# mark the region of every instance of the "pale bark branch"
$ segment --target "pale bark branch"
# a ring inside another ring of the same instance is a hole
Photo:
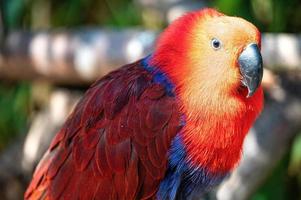
[[[24,79],[46,79],[58,83],[73,84],[71,85],[89,84],[110,71],[127,63],[132,62],[148,54],[152,48],[156,35],[154,32],[138,30],[126,30],[121,32],[110,30],[87,29],[76,32],[68,31],[29,33],[31,32],[16,32],[9,35],[0,54],[0,78],[21,80]]]

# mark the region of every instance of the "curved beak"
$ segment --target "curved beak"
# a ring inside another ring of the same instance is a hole
[[[263,74],[263,63],[261,54],[258,45],[254,43],[251,43],[242,51],[238,59],[239,67],[240,65],[240,70],[242,77],[242,84],[248,89],[248,93],[247,97],[251,97],[255,92],[258,87],[260,86]]]

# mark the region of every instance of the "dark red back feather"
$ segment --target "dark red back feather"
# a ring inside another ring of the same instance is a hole
[[[160,182],[164,176],[167,165],[167,154],[171,141],[179,130],[180,126],[180,115],[175,98],[167,95],[163,86],[152,82],[152,75],[141,67],[139,62],[124,66],[120,69],[109,74],[92,85],[52,142],[49,149],[37,168],[32,181],[25,194],[25,199],[118,199],[154,199]]]

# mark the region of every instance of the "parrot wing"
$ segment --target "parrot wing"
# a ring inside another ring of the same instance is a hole
[[[141,67],[141,61],[127,65],[107,75],[93,84],[71,114],[62,128],[53,140],[48,150],[39,164],[32,180],[25,194],[25,199],[154,199],[160,182],[165,174],[167,163],[167,154],[171,141],[180,129],[180,114],[175,98],[167,94],[163,85],[153,82],[153,75]]]

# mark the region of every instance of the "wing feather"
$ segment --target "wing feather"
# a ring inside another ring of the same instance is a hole
[[[94,155],[94,149],[85,147],[84,143],[85,139],[84,141],[85,138],[76,138],[76,140],[73,147],[72,152],[73,159],[75,163],[76,169],[79,171],[83,171],[88,165],[90,161]]]
[[[50,197],[50,199],[59,199],[60,197],[64,192],[68,185],[72,184],[71,178],[72,179],[75,175],[76,177],[75,170],[75,166],[72,162],[72,159],[70,155],[69,157],[70,153],[62,166],[60,170],[58,171],[57,176],[53,177],[47,177],[48,180],[46,181],[50,182],[49,187],[48,193]]]
[[[99,143],[96,150],[95,159],[96,160],[97,168],[100,171],[98,172],[104,176],[111,176],[112,172],[113,173],[110,169],[107,159],[105,145],[106,147],[105,141],[105,137],[106,136],[102,135]]]
[[[180,130],[180,114],[175,97],[168,96],[163,86],[153,82],[153,75],[143,69],[138,61],[109,74],[92,85],[69,117],[65,124],[55,137],[43,159],[37,168],[32,181],[25,195],[25,199],[47,199],[52,200],[61,199],[154,199],[160,182],[165,175],[168,151],[171,141]]]

